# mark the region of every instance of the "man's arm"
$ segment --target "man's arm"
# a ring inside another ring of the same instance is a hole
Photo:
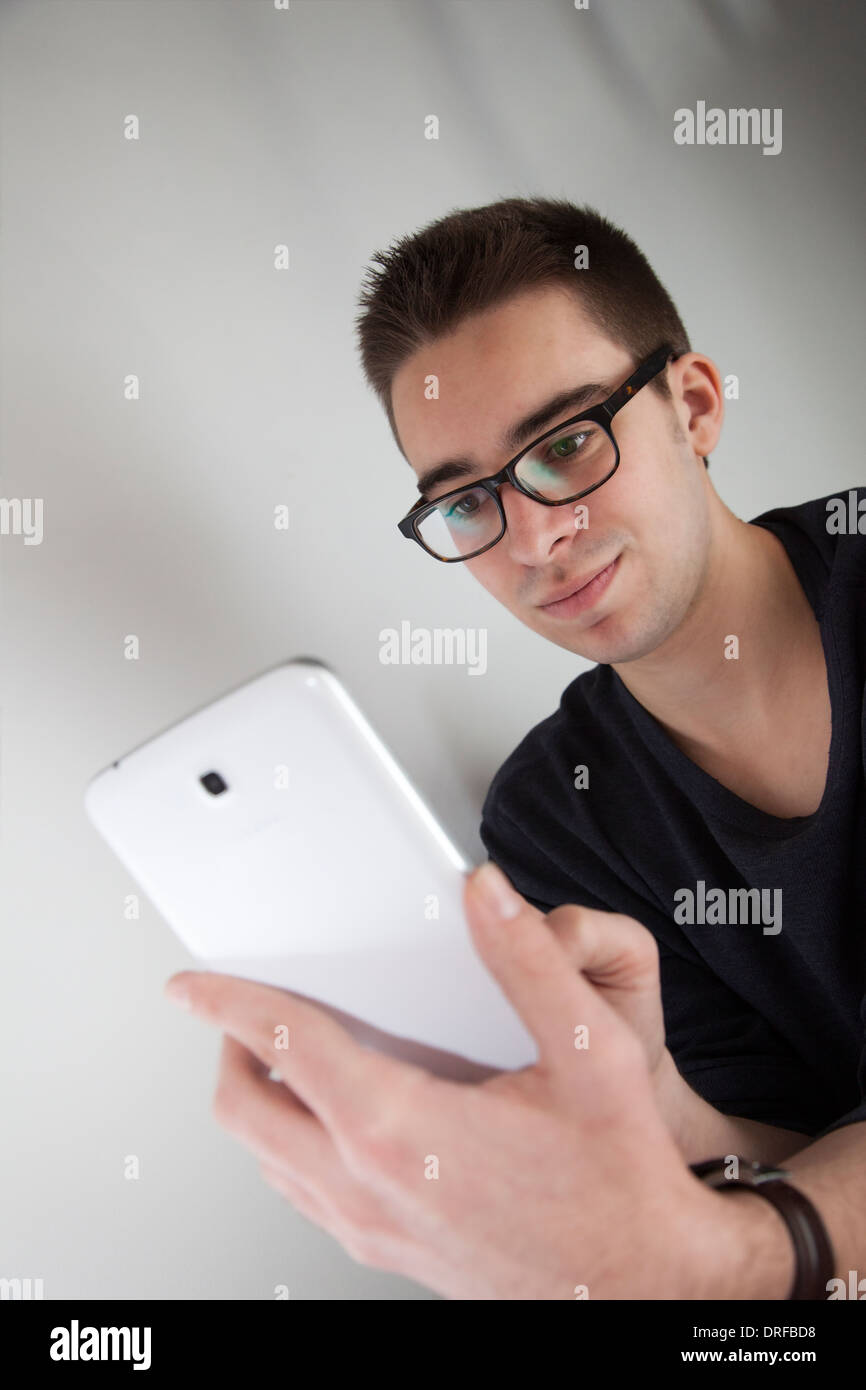
[[[679,1072],[670,1051],[666,1047],[655,1074],[657,1099],[670,1131],[687,1162],[692,1163],[723,1154],[736,1153],[766,1163],[779,1163],[811,1144],[810,1136],[748,1119],[730,1116],[717,1110],[691,1088]]]
[[[834,1252],[834,1275],[848,1283],[849,1271],[856,1271],[858,1283],[866,1274],[866,1122],[855,1122],[820,1138],[782,1162],[792,1173],[790,1181],[812,1201],[827,1229]],[[746,1188],[720,1194],[731,1205],[732,1220],[729,1232],[732,1248],[719,1266],[717,1298],[786,1298],[793,1278],[794,1261],[791,1237],[779,1213],[762,1197]],[[736,1243],[740,1242],[741,1258],[737,1258]]]
[[[836,1273],[845,1276],[849,1270],[860,1270],[860,1277],[866,1277],[866,1121],[859,1121],[838,1129],[794,1153],[783,1163],[792,1173],[791,1182],[811,1199],[823,1218],[834,1248]]]
[[[656,1093],[661,1111],[685,1160],[690,1163],[730,1153],[785,1167],[791,1174],[789,1181],[810,1199],[824,1222],[834,1251],[834,1274],[848,1282],[848,1271],[857,1271],[857,1281],[866,1277],[866,1121],[856,1121],[815,1140],[796,1132],[721,1113],[695,1093],[679,1073],[667,1048],[656,1073]],[[762,1197],[743,1188],[722,1195],[740,1209],[744,1222],[742,1231],[743,1249],[749,1252],[748,1269],[735,1263],[721,1268],[718,1297],[779,1298],[780,1279],[788,1288],[793,1277],[792,1240],[780,1214]]]

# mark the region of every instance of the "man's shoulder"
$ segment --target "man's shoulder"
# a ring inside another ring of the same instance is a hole
[[[763,526],[773,532],[784,546],[816,615],[822,623],[826,615],[836,622],[857,610],[861,590],[866,577],[866,487],[844,488],[798,505],[777,507],[753,519],[751,524]]]
[[[489,786],[482,810],[483,819],[488,820],[501,810],[506,813],[533,796],[551,800],[560,788],[567,792],[573,785],[575,757],[594,744],[600,735],[610,704],[614,679],[611,667],[598,665],[579,675],[564,689],[557,709],[531,728],[497,770]]]
[[[841,552],[861,558],[866,552],[866,485],[856,487],[846,487],[799,504],[778,506],[753,518],[751,524],[764,526],[777,533],[786,545],[796,537],[809,543],[820,555],[828,569],[832,568]]]

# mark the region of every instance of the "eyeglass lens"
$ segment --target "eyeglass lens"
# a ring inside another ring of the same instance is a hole
[[[580,421],[567,433],[554,433],[541,440],[519,460],[514,473],[522,485],[541,499],[552,502],[564,502],[588,491],[605,480],[614,470],[617,459],[613,442],[607,432],[593,421]],[[441,558],[470,558],[500,538],[504,524],[494,497],[484,487],[470,486],[446,498],[418,524],[418,533],[427,548]]]

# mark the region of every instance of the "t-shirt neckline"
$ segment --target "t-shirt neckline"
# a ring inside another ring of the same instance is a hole
[[[824,621],[823,589],[815,570],[816,551],[807,541],[807,550],[790,543],[791,537],[762,516],[750,524],[762,525],[774,532],[782,542],[819,624],[826,666],[831,710],[831,735],[826,780],[821,800],[815,811],[805,816],[778,817],[751,804],[726,787],[696,763],[674,743],[663,727],[631,693],[613,668],[609,670],[624,706],[645,742],[698,806],[710,808],[713,817],[761,838],[786,839],[803,833],[816,824],[826,812],[835,791],[847,720],[845,693],[835,635],[828,623]]]

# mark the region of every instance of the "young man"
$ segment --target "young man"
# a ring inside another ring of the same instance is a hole
[[[691,349],[672,303],[635,246],[600,216],[559,202],[511,200],[446,218],[377,257],[359,324],[364,365],[423,493],[400,527],[436,557],[468,565],[475,577],[533,631],[598,664],[567,687],[557,712],[529,733],[492,781],[481,832],[494,862],[468,876],[463,905],[477,951],[539,1045],[536,1064],[470,1085],[453,1083],[363,1047],[308,1000],[255,983],[207,972],[174,977],[188,1006],[225,1032],[215,1116],[258,1157],[266,1180],[363,1263],[398,1272],[453,1299],[774,1299],[866,1296],[866,1104],[864,1100],[864,692],[866,559],[858,492],[740,522],[718,499],[705,464],[722,428],[722,390],[716,365]],[[795,429],[819,441],[806,404],[795,421],[779,422],[780,450]],[[790,1182],[751,1168],[783,1160]],[[712,1174],[689,1172],[697,1160],[723,1160]],[[273,1044],[285,1028],[296,1041],[289,1050]]]
[[[536,908],[582,905],[560,929],[585,967],[591,937],[596,981],[643,1038],[654,1069],[659,1105],[688,1162],[730,1152],[771,1163],[787,1158],[831,1226],[854,1222],[861,1269],[866,1273],[866,811],[863,722],[866,661],[866,536],[857,530],[863,492],[777,509],[746,523],[734,516],[715,492],[707,466],[723,425],[723,394],[717,366],[692,348],[671,300],[633,241],[596,213],[562,202],[513,199],[446,217],[380,255],[364,289],[358,325],[364,369],[422,494],[400,527],[430,558],[465,564],[483,586],[534,632],[597,665],[567,686],[557,711],[530,731],[495,776],[484,804],[481,836],[490,856]],[[805,402],[797,419],[778,421],[778,456],[795,430],[815,431]],[[659,983],[667,1048],[658,1011]]]

